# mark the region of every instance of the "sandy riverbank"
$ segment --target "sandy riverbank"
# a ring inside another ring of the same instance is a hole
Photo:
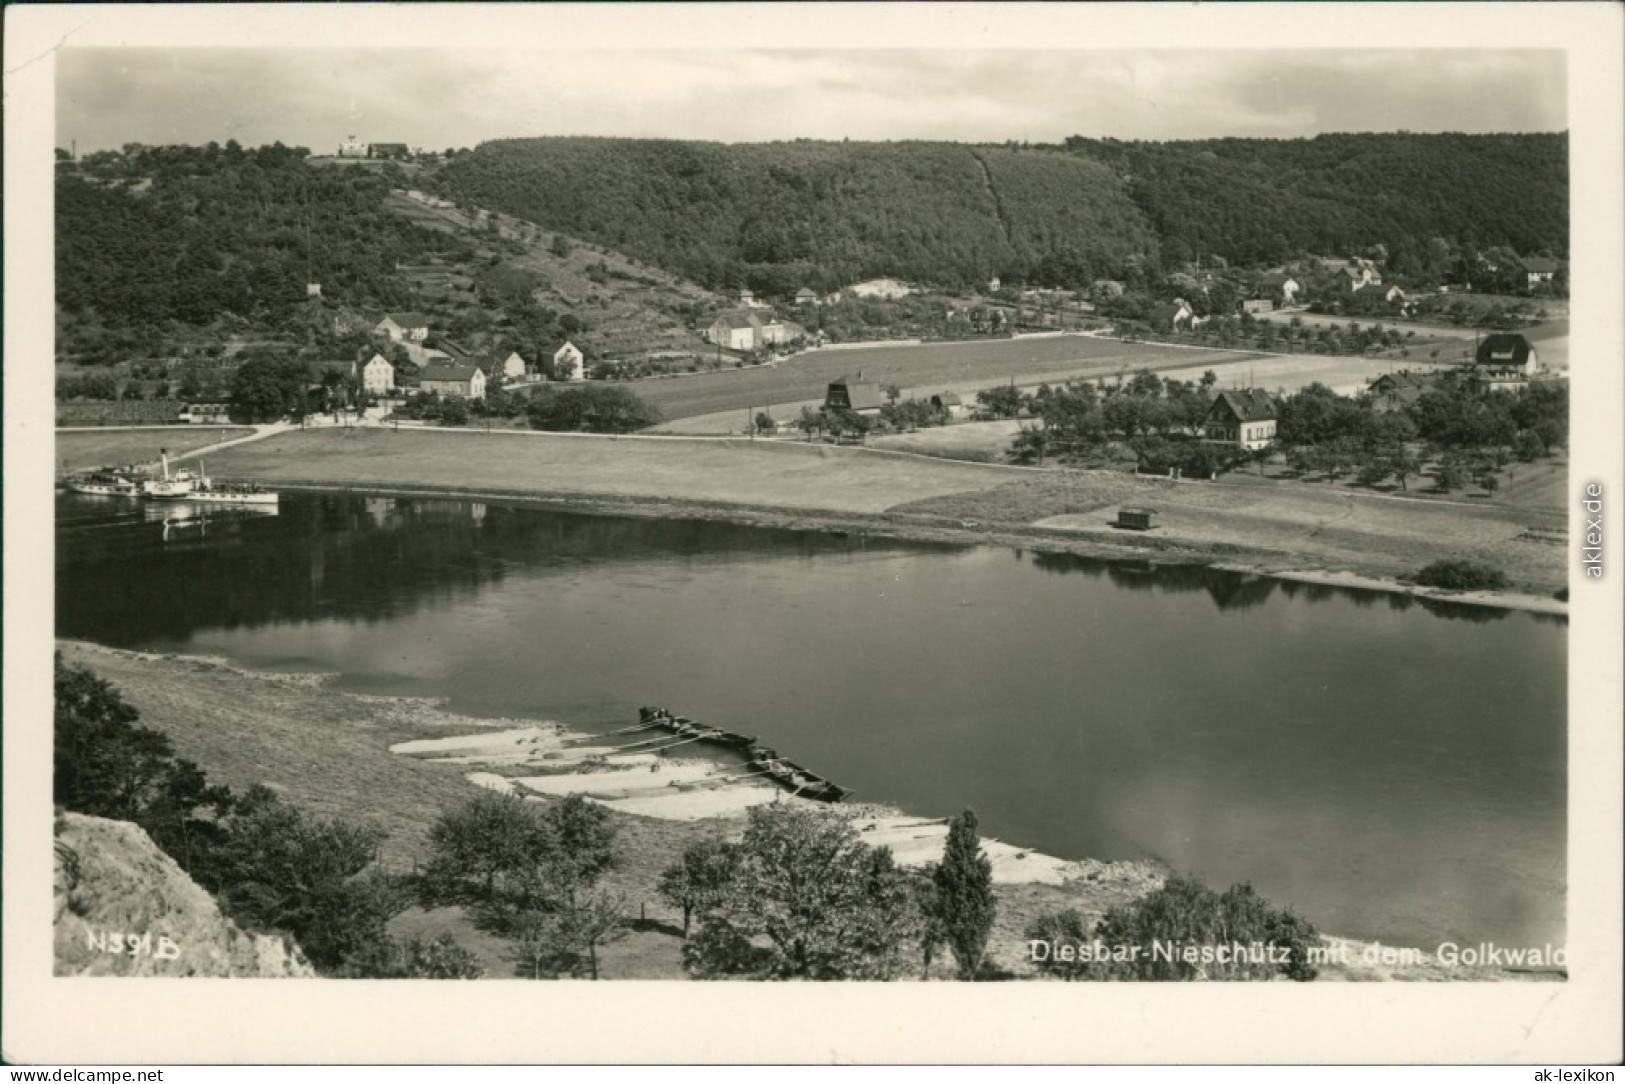
[[[467,798],[475,784],[511,786],[515,777],[545,779],[567,765],[557,762],[544,774],[527,763],[538,755],[586,746],[608,751],[609,740],[572,731],[556,721],[470,718],[452,713],[433,700],[335,693],[322,675],[250,672],[220,659],[135,652],[64,640],[57,644],[69,661],[89,665],[142,711],[142,723],[167,733],[180,755],[197,761],[212,780],[240,789],[266,782],[292,801],[321,814],[377,823],[390,831],[385,860],[400,868],[421,857],[428,828],[442,810]],[[609,876],[609,887],[626,894],[640,917],[629,937],[605,952],[605,975],[611,978],[682,979],[680,921],[653,891],[660,872],[691,841],[744,829],[739,811],[693,817],[658,816],[612,800],[606,803],[618,825],[622,866]],[[991,948],[993,960],[1017,975],[1031,975],[1022,934],[1027,921],[1042,912],[1073,906],[1091,918],[1140,896],[1160,884],[1161,870],[1146,864],[1010,856],[995,842],[999,911]],[[1550,979],[1554,975],[1447,966],[1430,956],[1402,964],[1361,958],[1369,944],[1328,937],[1327,944],[1351,946],[1345,960],[1324,967],[1323,978],[1333,981]],[[843,806],[867,841],[889,845],[903,862],[931,860],[940,850],[941,821],[876,806]],[[503,943],[483,934],[454,909],[409,912],[396,921],[397,932],[422,936],[448,931],[482,958],[492,979],[512,974]],[[646,772],[651,761],[666,771],[708,772],[716,765],[696,758],[635,758],[613,770]],[[1031,861],[1046,876],[1011,876],[1011,869]],[[540,801],[556,784],[529,785]]]

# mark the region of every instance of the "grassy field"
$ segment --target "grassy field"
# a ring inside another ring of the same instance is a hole
[[[1202,350],[1153,344],[1136,344],[1077,335],[818,351],[799,355],[778,365],[691,376],[638,381],[631,385],[640,396],[659,407],[668,420],[822,399],[828,383],[844,375],[862,374],[864,379],[925,395],[947,388],[996,385],[1012,378],[1024,383],[1041,376],[1055,381],[1068,374],[1093,376],[1146,368],[1156,369],[1242,360],[1251,355],[1242,352]]]
[[[1024,423],[1012,420],[972,422],[870,438],[867,445],[877,449],[900,451],[970,462],[995,463],[1004,462],[1012,440]]]
[[[58,431],[55,436],[56,469],[69,472],[107,465],[157,463],[160,449],[168,449],[171,456],[247,435],[253,430],[245,428],[154,427],[140,430],[88,430]]]
[[[1017,473],[1002,468],[874,455],[858,448],[770,441],[634,438],[612,439],[524,433],[365,430],[292,432],[223,451],[209,465],[222,476],[327,485],[362,484],[389,486],[471,487],[489,493],[594,495],[840,512],[877,513],[899,502],[997,484]]]

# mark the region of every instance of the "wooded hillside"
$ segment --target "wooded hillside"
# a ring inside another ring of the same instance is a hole
[[[822,290],[885,274],[951,287],[984,283],[991,275],[1034,285],[1077,286],[1094,277],[1125,277],[1138,258],[1155,270],[1218,254],[1233,263],[1265,263],[1305,254],[1337,255],[1383,244],[1396,259],[1424,251],[1431,237],[1474,247],[1507,246],[1521,253],[1568,254],[1567,135],[1395,134],[1323,136],[1296,140],[1227,139],[1168,143],[1130,143],[1074,137],[1061,147],[996,147],[916,142],[726,144],[622,139],[558,138],[499,140],[457,157],[433,182],[454,198],[485,205],[615,247],[718,289],[742,286],[780,296],[806,284]]]

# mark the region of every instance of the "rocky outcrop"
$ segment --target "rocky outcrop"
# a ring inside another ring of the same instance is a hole
[[[141,828],[131,823],[69,813],[57,820],[54,889],[54,969],[57,976],[92,975],[243,977],[315,977],[315,973],[297,946],[284,938],[246,933],[223,916],[214,899],[153,843]]]

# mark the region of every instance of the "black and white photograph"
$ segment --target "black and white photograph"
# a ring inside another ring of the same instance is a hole
[[[5,958],[8,1062],[1612,1062],[1620,1056],[1621,350],[1620,9],[1611,5],[475,5],[7,9]],[[198,1047],[163,1004],[237,1021]],[[388,1047],[353,1026],[371,1011],[404,1035]],[[63,1006],[107,1028],[60,1029]]]

